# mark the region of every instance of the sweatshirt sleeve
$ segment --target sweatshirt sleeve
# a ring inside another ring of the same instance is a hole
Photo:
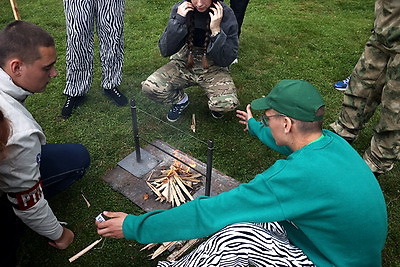
[[[178,52],[182,48],[185,43],[185,38],[188,32],[187,27],[185,23],[186,19],[182,16],[177,13],[177,9],[180,3],[173,6],[168,23],[165,29],[160,38],[158,43],[160,51],[162,56],[167,57],[172,55]]]
[[[224,12],[222,21],[220,25],[221,29],[220,33],[215,36],[211,37],[207,52],[218,66],[225,67],[229,66],[238,56],[238,49],[239,45],[238,34],[238,28],[237,21],[232,9],[224,3],[220,3],[223,5],[223,12]]]
[[[41,141],[44,137],[40,138],[41,132],[32,131],[30,132],[26,131],[15,134],[10,138],[8,145],[8,153],[7,157],[2,163],[0,169],[1,176],[0,187],[1,191],[7,193],[9,201],[13,204],[15,214],[31,229],[41,235],[53,240],[60,238],[63,231],[63,227],[59,223],[48,203],[45,199],[41,190],[36,190],[34,195],[29,190],[39,183],[40,177],[40,172],[39,168],[41,148]],[[18,202],[18,194],[24,199],[30,198],[31,201],[27,208],[20,208]]]
[[[279,221],[284,219],[284,215],[276,198],[267,182],[263,173],[256,176],[251,182],[240,185],[236,188],[213,197],[199,197],[194,200],[169,210],[159,210],[136,216],[132,215],[128,215],[123,222],[123,232],[126,239],[132,240],[136,240],[141,243],[145,243],[162,242],[180,240],[186,240],[208,236],[231,224],[241,222],[258,222]],[[278,171],[273,168],[272,172]]]
[[[254,136],[255,136],[265,145],[279,153],[283,154],[284,155],[289,155],[293,152],[289,147],[285,146],[279,146],[277,145],[269,127],[264,126],[261,122],[256,120],[252,118],[248,120],[248,125],[249,133]]]

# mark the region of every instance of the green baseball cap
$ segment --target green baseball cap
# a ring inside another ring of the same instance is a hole
[[[323,100],[319,92],[313,85],[306,81],[302,80],[282,80],[276,85],[266,97],[256,99],[251,102],[251,108],[255,110],[261,110],[272,109],[289,117],[302,121],[318,121],[324,118],[321,116],[316,116],[316,111],[321,107],[325,105]]]

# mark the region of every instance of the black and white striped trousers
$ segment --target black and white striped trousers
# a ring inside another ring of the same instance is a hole
[[[124,44],[123,31],[125,0],[63,0],[66,20],[67,41],[66,54],[66,85],[64,94],[71,96],[80,96],[86,94],[92,85],[93,75],[94,41],[94,28],[96,25],[96,30],[99,42],[100,60],[102,71],[102,77],[101,86],[105,89],[111,89],[120,85],[122,78],[122,70],[124,55]]]
[[[162,267],[172,266],[175,267],[196,267],[225,266],[229,267],[248,266],[315,266],[308,258],[303,251],[290,243],[283,227],[277,223],[238,223],[226,227],[221,230],[212,236],[189,254],[177,261],[160,261],[157,266]]]

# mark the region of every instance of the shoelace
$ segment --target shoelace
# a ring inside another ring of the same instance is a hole
[[[121,97],[121,95],[114,87],[112,90],[117,96],[117,97]]]
[[[344,80],[343,79],[343,83],[348,84],[349,80],[350,80],[350,76],[348,77]]]
[[[71,97],[68,97],[66,102],[65,107],[69,107],[70,104],[72,99]]]
[[[173,106],[172,111],[172,112],[176,112],[181,113],[184,109],[185,104],[177,104]]]

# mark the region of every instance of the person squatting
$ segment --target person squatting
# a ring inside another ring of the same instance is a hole
[[[184,110],[189,104],[189,97],[183,90],[190,86],[198,85],[204,89],[208,98],[208,106],[214,118],[223,118],[223,113],[235,110],[239,103],[234,83],[229,71],[228,67],[238,56],[238,25],[232,9],[224,3],[214,0],[196,0],[188,1],[184,0],[173,6],[167,26],[161,36],[158,43],[161,54],[165,57],[170,56],[170,61],[150,75],[142,84],[142,91],[152,100],[165,104],[172,104],[167,116],[168,120],[172,122],[178,120]]]

